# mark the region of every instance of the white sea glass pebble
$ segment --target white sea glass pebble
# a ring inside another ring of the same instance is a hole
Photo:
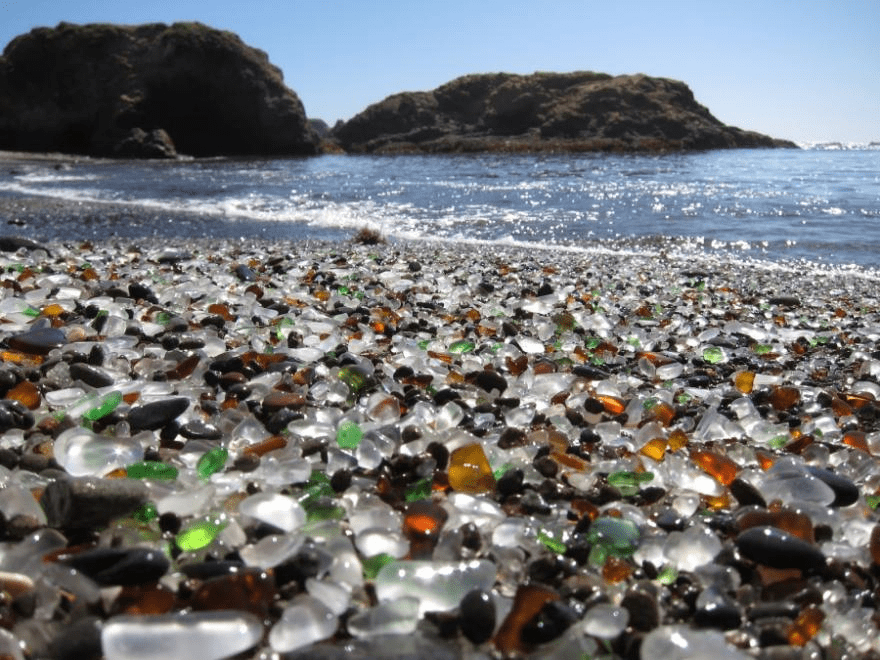
[[[101,633],[102,648],[106,660],[167,660],[171,658],[185,658],[189,660],[218,660],[238,654],[254,646],[261,638],[263,631],[262,623],[252,614],[234,611],[188,613],[180,615],[122,616],[112,618],[104,626]]]

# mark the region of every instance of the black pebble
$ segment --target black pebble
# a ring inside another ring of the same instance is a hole
[[[744,531],[736,537],[735,544],[742,555],[751,560],[775,568],[786,568],[807,569],[820,568],[825,565],[825,557],[819,549],[806,541],[774,527],[768,526],[757,526]]]
[[[63,560],[64,564],[88,576],[101,586],[146,584],[157,580],[165,574],[170,566],[170,562],[164,553],[157,550],[145,548],[115,548],[101,547],[79,553]]]
[[[542,608],[539,613],[524,626],[521,632],[521,639],[528,644],[544,644],[557,638],[578,619],[577,613],[562,601],[549,601]]]
[[[28,429],[34,425],[34,414],[23,405],[20,401],[16,401],[12,399],[2,399],[0,402],[0,433],[4,433],[10,429]]]
[[[63,626],[57,635],[51,640],[48,649],[51,658],[58,660],[99,660],[104,657],[101,641],[101,631],[103,623],[98,617],[88,616],[71,624]]]
[[[91,529],[106,526],[112,519],[130,514],[144,504],[149,499],[149,490],[142,481],[131,479],[107,479],[85,477],[58,480],[48,483],[39,501],[46,514],[49,526],[66,530]]]
[[[75,380],[79,380],[95,388],[99,388],[111,386],[115,383],[115,379],[105,371],[102,368],[83,363],[75,363],[70,365],[69,370],[71,378]]]
[[[858,488],[851,480],[832,471],[814,466],[807,466],[807,470],[814,476],[821,480],[833,490],[835,494],[835,498],[831,505],[833,507],[843,507],[848,506],[856,502],[859,498],[860,493]]]
[[[131,283],[128,288],[128,295],[134,300],[143,300],[154,304],[158,304],[158,299],[155,293],[148,286],[138,283]]]
[[[503,393],[507,388],[508,384],[505,378],[493,370],[484,370],[468,375],[473,377],[474,384],[487,392],[491,392],[497,389],[499,394]]]
[[[479,589],[475,589],[464,596],[460,604],[460,628],[464,636],[474,644],[481,644],[491,639],[496,623],[496,614],[494,601],[489,593]]]
[[[142,430],[158,430],[184,412],[190,406],[190,400],[185,397],[174,397],[144,404],[131,409],[128,414],[127,420],[133,433]]]

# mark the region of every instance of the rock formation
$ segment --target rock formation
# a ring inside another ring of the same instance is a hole
[[[519,151],[658,151],[753,147],[795,147],[793,143],[724,125],[694,99],[693,93],[683,82],[640,75],[612,76],[600,73],[579,72],[563,74],[537,73],[531,75],[497,74],[470,75],[456,79],[432,91],[394,94],[333,129],[332,135],[345,151],[379,153],[420,152]]]
[[[284,85],[281,71],[270,63],[266,54],[243,43],[236,35],[195,23],[155,24],[128,26],[99,24],[77,25],[62,23],[54,28],[38,28],[9,42],[0,59],[0,149],[150,157],[174,155],[174,151],[194,156],[237,155],[292,155],[317,153],[318,138],[308,125],[303,106],[296,94]]]

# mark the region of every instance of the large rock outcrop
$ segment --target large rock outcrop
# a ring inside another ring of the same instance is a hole
[[[613,76],[592,72],[536,73],[531,75],[497,74],[468,75],[454,80],[432,91],[395,94],[373,105],[333,130],[333,136],[344,150],[351,152],[393,153],[398,152],[541,151],[658,151],[753,147],[795,147],[793,143],[724,125],[694,99],[693,93],[683,82],[641,75]]]
[[[174,151],[194,156],[237,155],[292,155],[317,153],[318,138],[308,125],[303,106],[296,94],[284,85],[281,71],[270,63],[266,54],[243,43],[236,35],[196,23],[156,24],[129,26],[100,24],[78,25],[63,23],[54,28],[38,28],[11,41],[0,58],[0,149],[28,151],[55,151],[96,155],[155,156],[172,155]]]

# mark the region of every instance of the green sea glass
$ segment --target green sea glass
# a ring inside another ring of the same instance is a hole
[[[177,478],[178,474],[177,468],[158,461],[142,461],[126,467],[126,473],[129,478],[142,479],[173,480]]]
[[[340,447],[346,449],[355,449],[361,441],[363,436],[363,432],[359,425],[352,421],[345,421],[339,428],[337,432],[337,442]]]
[[[123,400],[123,396],[121,392],[117,391],[113,391],[100,398],[96,406],[86,411],[83,415],[84,419],[91,422],[96,421],[108,415],[116,409]]]
[[[229,454],[225,448],[217,447],[205,453],[199,460],[197,464],[196,470],[201,479],[208,479],[212,475],[220,471],[224,466],[228,458]]]

